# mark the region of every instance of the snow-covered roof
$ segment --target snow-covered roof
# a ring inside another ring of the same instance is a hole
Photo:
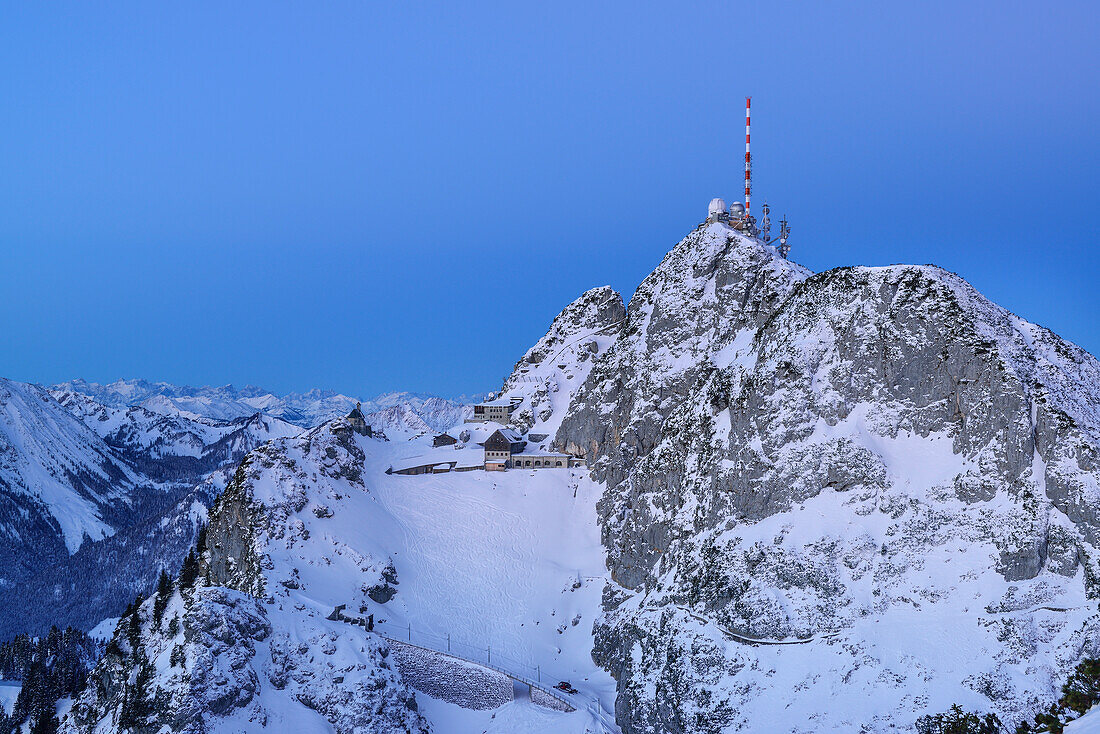
[[[463,455],[456,463],[456,468],[460,467],[464,468],[482,466],[484,463],[483,455],[479,454],[471,453],[468,455]]]
[[[498,398],[498,399],[481,403],[482,406],[507,407],[511,406],[514,402],[507,398]]]
[[[509,428],[498,429],[502,436],[511,443],[524,442],[525,440],[516,430]]]

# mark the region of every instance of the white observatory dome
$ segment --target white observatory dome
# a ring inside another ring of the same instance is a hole
[[[745,211],[745,207],[741,202],[737,201],[730,204],[729,209],[729,214],[739,217],[743,215]]]
[[[717,197],[712,199],[708,207],[708,216],[713,216],[725,212],[726,206],[725,202],[721,197]]]

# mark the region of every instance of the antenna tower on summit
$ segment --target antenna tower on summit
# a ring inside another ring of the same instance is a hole
[[[789,236],[791,227],[784,216],[780,223],[779,237],[771,239],[771,229],[770,208],[766,200],[763,206],[759,223],[750,213],[752,189],[751,126],[751,97],[746,97],[744,202],[735,201],[727,207],[725,199],[718,197],[712,198],[708,206],[707,218],[697,226],[697,230],[713,224],[721,224],[746,236],[754,239],[766,246],[774,246],[782,257],[787,258],[790,250]]]
[[[745,183],[744,202],[745,214],[747,217],[750,213],[751,179],[751,164],[750,141],[750,121],[751,97],[746,97],[746,136],[745,159]]]

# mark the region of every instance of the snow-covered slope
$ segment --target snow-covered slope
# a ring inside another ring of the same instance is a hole
[[[584,470],[568,468],[496,474],[478,471],[416,476],[389,474],[387,469],[411,456],[436,453],[477,463],[483,452],[478,445],[496,426],[473,424],[460,427],[471,434],[463,448],[432,449],[432,429],[411,411],[408,400],[396,400],[380,413],[353,413],[293,438],[276,440],[251,452],[212,509],[204,549],[204,564],[210,588],[176,595],[167,614],[180,616],[178,633],[149,625],[150,600],[143,611],[140,647],[157,670],[156,683],[171,699],[154,720],[172,731],[235,731],[258,720],[323,732],[322,719],[339,731],[420,730],[431,723],[437,732],[583,733],[596,725],[584,707],[569,714],[542,708],[525,699],[478,711],[416,693],[419,716],[398,705],[379,709],[379,698],[400,703],[410,695],[400,676],[394,675],[386,642],[374,633],[331,617],[337,605],[354,617],[374,616],[378,631],[459,652],[548,682],[570,679],[585,704],[613,707],[614,681],[591,659],[593,624],[607,578],[595,507],[600,490]],[[557,414],[539,419],[538,428],[560,420],[571,396],[625,315],[620,297],[604,287],[585,294],[554,320],[549,334],[521,360],[504,390],[529,402],[552,378],[562,381],[551,404]],[[136,668],[128,642],[119,642],[126,654],[105,659],[92,686],[65,722],[68,731],[89,731],[116,715]],[[199,650],[213,633],[211,627],[225,631],[213,654]],[[461,410],[439,420],[442,427],[453,428],[467,413]],[[184,650],[185,666],[170,663],[177,644]],[[389,440],[366,435],[366,427],[384,429]],[[474,689],[453,700],[477,699],[483,693]],[[120,640],[130,622],[123,620],[116,633]],[[444,681],[431,689],[455,687]]]
[[[1100,708],[1094,708],[1079,718],[1071,722],[1065,726],[1064,731],[1067,734],[1100,734]]]
[[[547,333],[520,359],[496,396],[500,398],[520,401],[512,415],[513,423],[522,430],[538,434],[554,435],[567,410],[573,395],[587,378],[596,360],[614,340],[627,315],[620,295],[607,285],[586,292],[563,310],[553,321]]]
[[[994,711],[1010,725],[1055,697],[1060,680],[1082,654],[1096,654],[1100,637],[1097,615],[1100,365],[1086,352],[988,302],[958,277],[934,267],[844,268],[814,275],[717,223],[689,235],[637,289],[618,339],[596,364],[556,436],[559,445],[585,454],[607,490],[599,506],[611,574],[621,588],[605,597],[595,655],[618,680],[617,712],[624,732],[719,732],[767,725],[770,731],[881,731],[909,727],[918,716],[960,703],[966,709]]]
[[[43,632],[52,624],[91,627],[139,590],[146,588],[161,566],[175,567],[178,550],[189,543],[212,493],[159,486],[136,470],[120,454],[41,387],[0,379],[0,638],[23,632]]]
[[[297,435],[303,428],[258,410],[286,411],[292,405],[301,414],[315,417],[351,400],[318,392],[271,401],[269,393],[255,388],[180,388],[162,383],[124,380],[105,387],[79,381],[48,391],[36,386],[6,381],[0,383],[0,588],[0,635],[39,631],[53,622],[87,628],[121,610],[121,604],[147,588],[161,568],[175,569],[222,481],[216,474],[240,461],[246,453],[271,439]],[[468,407],[428,396],[388,394],[381,399],[389,406],[368,416],[376,427],[403,438],[433,431],[425,420],[448,428],[461,421]],[[48,615],[42,612],[45,600],[50,602]],[[195,410],[229,417],[210,417]]]
[[[0,489],[6,508],[2,526],[6,548],[11,543],[25,543],[44,532],[57,535],[71,553],[87,540],[101,539],[113,534],[119,510],[142,479],[113,453],[103,440],[67,411],[45,389],[0,378]],[[0,565],[6,572],[8,562]]]
[[[41,631],[53,623],[88,627],[119,610],[136,592],[145,590],[162,567],[174,570],[219,486],[211,473],[235,464],[251,449],[274,437],[296,435],[301,429],[278,419],[258,415],[227,421],[153,413],[141,407],[112,408],[74,392],[51,392],[37,386],[0,379],[0,635]]]
[[[490,655],[495,664],[541,671],[547,680],[570,679],[585,695],[601,696],[610,707],[614,682],[591,661],[591,627],[603,586],[603,556],[594,506],[599,489],[583,471],[555,470],[497,475],[476,472],[408,477],[384,473],[394,455],[416,443],[430,449],[431,435],[404,442],[384,441],[356,433],[355,422],[339,419],[296,438],[275,441],[251,452],[212,510],[204,550],[204,566],[210,585],[194,592],[176,593],[159,630],[151,621],[152,599],[141,610],[140,654],[131,650],[124,619],[116,633],[120,653],[108,655],[65,724],[65,731],[90,731],[111,720],[132,688],[135,659],[148,658],[156,672],[152,687],[163,690],[166,703],[155,712],[155,724],[171,731],[237,731],[265,722],[271,727],[324,732],[327,722],[337,731],[426,731],[430,721],[436,732],[583,732],[591,717],[584,710],[568,714],[535,708],[529,701],[479,713],[416,694],[418,712],[411,709],[411,693],[392,666],[387,641],[370,631],[329,617],[340,604],[353,616],[373,615],[379,629],[410,636],[413,642],[448,639],[456,651]],[[179,616],[178,631],[170,631],[167,620]]]

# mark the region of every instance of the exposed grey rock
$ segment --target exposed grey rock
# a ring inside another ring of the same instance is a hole
[[[1100,443],[1100,366],[1090,354],[988,302],[957,276],[934,267],[842,268],[815,275],[719,225],[708,226],[686,237],[637,289],[617,340],[596,360],[555,437],[556,446],[583,456],[608,489],[598,506],[611,576],[620,588],[606,592],[594,655],[619,681],[617,713],[624,732],[715,731],[752,724],[743,713],[754,700],[791,701],[796,692],[773,690],[750,646],[742,655],[715,641],[808,641],[837,634],[856,650],[864,621],[896,608],[931,609],[974,590],[1016,583],[1039,584],[1055,608],[1067,594],[1097,594],[1098,450]],[[1083,611],[1039,628],[1022,620],[996,618],[999,650],[985,669],[956,684],[992,694],[990,707],[1010,722],[1051,695],[1062,663],[1080,653],[1071,635]],[[839,689],[892,699],[894,712],[869,728],[909,725],[926,704],[907,692],[944,673],[867,661],[883,678],[863,689],[848,683]],[[959,575],[926,576],[945,550],[959,545]],[[843,531],[805,527],[807,507],[831,507],[826,525],[848,525]],[[1032,685],[1023,689],[1005,669],[1029,659]],[[822,713],[816,730],[846,728],[836,713]],[[831,653],[820,651],[818,676],[829,682]],[[973,640],[984,638],[988,624],[954,631]],[[1068,582],[1084,566],[1085,590]],[[988,573],[999,579],[972,586],[969,579]],[[891,677],[911,676],[907,686],[884,684]],[[908,459],[910,450],[928,453],[924,463]]]

